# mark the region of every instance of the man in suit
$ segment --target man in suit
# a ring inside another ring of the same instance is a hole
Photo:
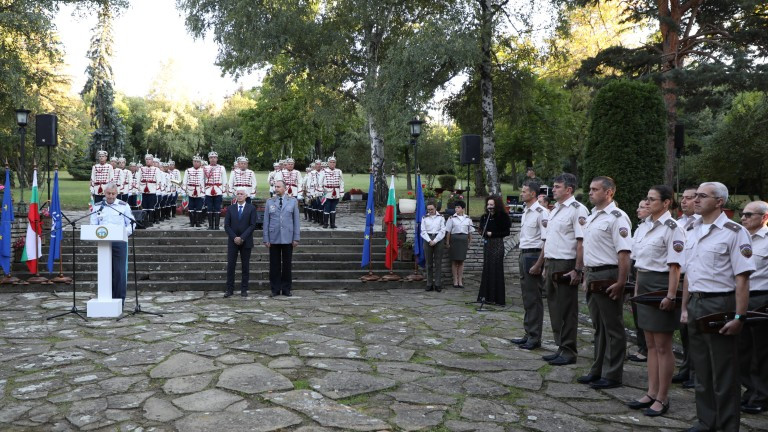
[[[254,206],[246,205],[247,192],[245,188],[239,187],[235,194],[237,202],[229,206],[226,212],[224,228],[228,236],[227,271],[227,280],[225,298],[232,296],[234,289],[234,280],[236,260],[239,252],[241,259],[242,274],[241,287],[241,296],[247,297],[249,278],[249,262],[253,245],[253,234],[256,224],[256,210]]]
[[[263,242],[269,250],[270,258],[270,275],[271,297],[282,294],[291,297],[291,266],[293,248],[298,246],[300,238],[300,219],[298,201],[293,197],[286,193],[285,181],[277,180],[274,185],[275,195],[266,202],[263,226]]]

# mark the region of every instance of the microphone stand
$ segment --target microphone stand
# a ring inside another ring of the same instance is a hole
[[[159,313],[142,310],[139,302],[138,291],[137,263],[136,258],[135,239],[136,227],[144,227],[139,222],[116,209],[110,206],[105,206],[111,209],[129,221],[132,227],[131,244],[133,259],[134,288],[135,294],[135,306],[133,311],[129,314],[124,314],[115,321],[117,322],[129,316],[133,316],[139,314],[147,314],[162,317],[163,315]]]
[[[69,311],[45,318],[49,320],[70,314],[74,314],[86,321],[89,320],[81,314],[76,305],[76,257],[75,253],[76,243],[76,236],[75,231],[77,222],[96,213],[100,213],[103,207],[102,207],[87,214],[73,221],[66,217],[62,211],[62,219],[65,219],[72,228],[72,296],[72,306]]]

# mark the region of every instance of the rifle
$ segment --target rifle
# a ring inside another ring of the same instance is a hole
[[[703,316],[697,319],[696,322],[697,330],[702,333],[707,334],[718,334],[721,329],[730,321],[734,319],[734,313],[730,312],[725,313],[716,313]],[[768,314],[752,311],[748,311],[746,314],[746,320],[745,325],[763,324],[768,322]]]

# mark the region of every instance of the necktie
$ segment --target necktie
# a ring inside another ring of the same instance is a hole
[[[283,202],[283,198],[281,197],[279,197],[279,208],[282,209]]]
[[[242,216],[243,206],[241,205],[242,206],[237,206],[239,207],[238,210],[238,216],[240,217]]]

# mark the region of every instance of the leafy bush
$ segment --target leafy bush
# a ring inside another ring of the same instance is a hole
[[[437,178],[441,188],[448,190],[454,191],[457,180],[456,176],[448,174],[444,174],[446,175],[441,175]]]
[[[593,177],[600,176],[609,176],[615,180],[617,187],[615,199],[621,208],[630,213],[641,199],[645,197],[649,188],[654,185],[663,183],[665,163],[665,122],[666,114],[660,90],[656,85],[634,81],[613,81],[601,89],[595,97],[590,114],[590,126],[584,161],[583,187],[586,192]]]

